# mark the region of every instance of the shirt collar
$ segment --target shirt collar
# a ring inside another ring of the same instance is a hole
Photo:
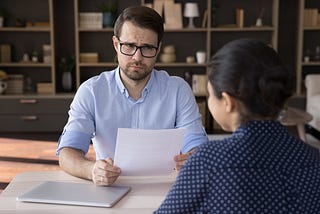
[[[116,83],[118,88],[123,95],[125,93],[128,98],[129,96],[129,95],[126,88],[121,80],[120,75],[120,68],[119,65],[116,69],[115,76]],[[147,84],[143,90],[142,95],[143,98],[144,93],[149,93],[155,81],[155,75],[154,68],[151,73],[151,75],[149,81],[148,80]]]

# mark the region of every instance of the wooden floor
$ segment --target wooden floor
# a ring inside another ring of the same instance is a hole
[[[1,134],[0,137],[0,193],[14,177],[18,173],[29,171],[42,171],[57,170],[59,169],[58,162],[58,158],[55,154],[55,152],[59,135],[58,133],[51,133],[45,134]],[[88,155],[91,159],[95,157],[94,152],[91,146]]]

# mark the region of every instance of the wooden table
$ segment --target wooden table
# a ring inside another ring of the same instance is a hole
[[[279,119],[280,123],[286,126],[296,126],[297,128],[298,134],[301,140],[304,140],[302,141],[306,142],[305,124],[306,124],[312,120],[312,116],[308,113],[302,110],[296,108],[290,107],[287,108],[287,109],[280,114]]]
[[[97,214],[102,213],[106,214],[111,213],[115,213],[119,214],[123,213],[138,214],[151,213],[158,208],[169,190],[176,176],[175,174],[168,176],[153,176],[143,177],[123,176],[118,179],[116,183],[120,185],[127,185],[132,187],[131,191],[115,205],[111,208],[88,207],[82,206],[47,204],[36,203],[18,202],[16,201],[16,197],[22,193],[28,190],[44,181],[61,181],[90,183],[90,181],[83,180],[72,176],[62,171],[48,171],[44,172],[27,172],[19,174],[13,179],[7,187],[0,195],[0,213],[10,214],[11,213],[49,214],[53,213],[57,214],[60,213],[77,214],[92,213]]]

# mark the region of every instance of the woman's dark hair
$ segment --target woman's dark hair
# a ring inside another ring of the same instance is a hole
[[[258,118],[276,118],[283,107],[286,101],[293,93],[293,81],[291,72],[283,65],[276,51],[268,45],[260,41],[253,39],[239,39],[230,42],[223,46],[212,58],[210,71],[208,77],[213,88],[214,94],[220,100],[223,91],[240,101],[240,122],[246,122]]]
[[[114,30],[114,35],[118,37],[118,39],[121,35],[121,33],[122,27],[125,21],[129,21],[133,23],[134,25],[154,31],[158,36],[158,44],[160,43],[163,37],[164,32],[164,28],[163,24],[164,24],[162,17],[154,10],[148,7],[142,6],[133,6],[127,8],[120,14],[115,23]]]

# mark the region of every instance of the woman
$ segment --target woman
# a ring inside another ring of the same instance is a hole
[[[293,136],[276,120],[287,99],[291,96],[293,82],[289,71],[285,68],[276,52],[269,46],[259,41],[250,39],[240,39],[228,43],[217,52],[212,59],[212,66],[209,75],[208,89],[209,93],[208,104],[210,112],[224,130],[233,132],[231,137],[221,140],[216,140],[200,146],[197,150],[187,161],[178,176],[170,191],[160,207],[155,213],[318,213],[320,209],[320,158],[319,151]]]

